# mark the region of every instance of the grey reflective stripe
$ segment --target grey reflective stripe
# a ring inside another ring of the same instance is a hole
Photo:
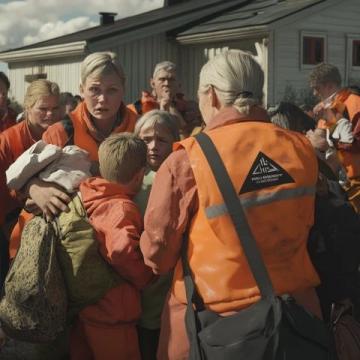
[[[260,195],[244,198],[240,198],[241,203],[244,208],[246,208],[268,204],[272,202],[290,199],[305,196],[314,195],[316,191],[315,185],[308,187],[301,187],[293,189],[288,189],[280,190],[266,194]],[[227,209],[225,204],[208,206],[205,210],[206,215],[209,219],[221,216],[227,213]]]

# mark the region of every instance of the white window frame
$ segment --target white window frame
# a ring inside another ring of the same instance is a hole
[[[327,33],[322,32],[310,31],[301,31],[300,34],[300,58],[299,60],[300,64],[300,68],[301,70],[312,69],[318,65],[316,64],[304,64],[303,61],[303,41],[304,37],[308,37],[323,38],[324,40],[324,57],[323,62],[327,62],[328,51],[327,46]]]

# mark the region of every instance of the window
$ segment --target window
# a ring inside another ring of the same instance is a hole
[[[352,66],[355,66],[360,67],[360,40],[353,40],[352,45]]]
[[[352,34],[346,34],[347,41],[346,44],[346,61],[345,84],[349,82],[358,82],[360,77],[360,33],[354,33]]]
[[[299,61],[300,65],[300,69],[305,70],[314,68],[319,63],[327,61],[327,37],[326,33],[320,32],[304,31],[300,31],[300,57]]]
[[[315,65],[325,61],[325,37],[306,36],[302,36],[302,65]]]

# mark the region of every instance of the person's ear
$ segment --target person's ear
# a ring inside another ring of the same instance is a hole
[[[153,78],[150,78],[150,85],[153,90],[155,87],[155,82]]]
[[[218,109],[220,108],[220,105],[218,97],[216,92],[213,86],[211,86],[209,90],[209,94],[211,106]]]
[[[84,97],[84,87],[80,82],[79,89],[80,95],[83,99]]]

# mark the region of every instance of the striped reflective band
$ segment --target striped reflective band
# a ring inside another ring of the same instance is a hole
[[[315,186],[311,186],[309,187],[301,187],[292,189],[288,189],[280,190],[266,194],[261,195],[257,195],[245,198],[239,198],[243,207],[246,208],[268,204],[272,202],[290,199],[305,196],[314,195],[316,190]],[[227,209],[225,204],[208,206],[205,210],[206,215],[209,219],[221,216],[227,213]]]

